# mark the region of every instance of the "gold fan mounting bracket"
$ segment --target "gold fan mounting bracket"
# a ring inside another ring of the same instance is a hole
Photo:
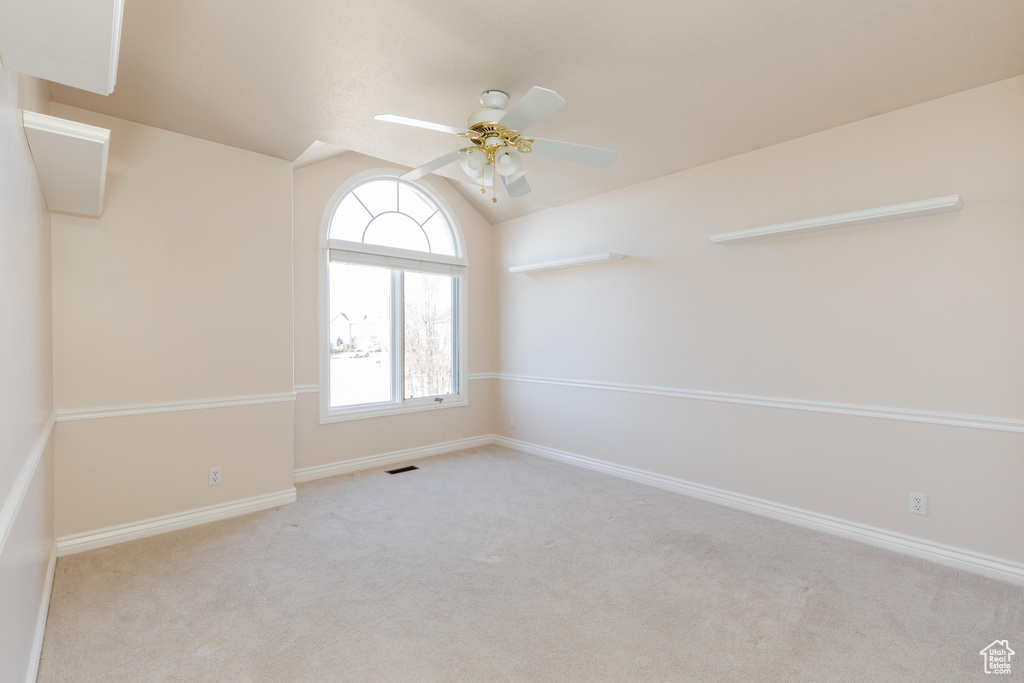
[[[505,147],[512,147],[521,153],[530,153],[533,139],[521,136],[519,132],[492,121],[475,124],[469,131],[459,133],[459,135],[468,139],[474,146],[458,150],[463,153],[469,153],[477,149],[483,150],[487,156],[487,163],[492,166],[495,162],[497,151]],[[500,143],[487,144],[488,140],[499,139]]]

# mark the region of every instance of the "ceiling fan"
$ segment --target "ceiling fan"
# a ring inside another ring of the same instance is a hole
[[[470,178],[481,185],[481,192],[486,193],[486,187],[494,187],[495,173],[499,176],[510,197],[521,197],[529,193],[531,189],[526,179],[521,154],[532,153],[547,157],[605,168],[611,166],[617,157],[614,151],[559,141],[523,136],[525,130],[563,105],[566,101],[552,90],[535,86],[508,110],[504,110],[509,98],[505,91],[489,90],[482,93],[480,101],[484,108],[472,113],[465,128],[435,123],[393,114],[382,114],[374,117],[378,120],[455,134],[467,139],[471,145],[449,153],[404,174],[401,178],[409,180],[417,179],[461,159],[461,166]],[[496,195],[491,201],[497,202]]]

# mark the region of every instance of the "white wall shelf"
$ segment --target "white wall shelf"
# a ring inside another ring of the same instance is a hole
[[[708,237],[712,243],[724,243],[753,240],[777,236],[819,231],[916,217],[958,211],[963,205],[959,195],[943,197],[833,215],[730,232],[714,234]]]
[[[615,253],[607,252],[596,254],[526,265],[508,267],[510,273],[520,273],[537,272],[586,266],[622,260],[625,256]]]
[[[0,56],[6,69],[105,95],[113,92],[116,80],[123,7],[123,0],[3,0],[0,4]]]
[[[96,217],[102,214],[108,157],[110,130],[28,111],[23,111],[24,128],[45,199],[49,210]]]

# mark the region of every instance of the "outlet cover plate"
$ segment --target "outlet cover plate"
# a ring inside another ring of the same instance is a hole
[[[910,512],[914,514],[927,516],[928,512],[928,503],[926,494],[915,493],[911,492],[910,495]]]

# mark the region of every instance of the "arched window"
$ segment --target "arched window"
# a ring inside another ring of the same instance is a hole
[[[397,171],[379,170],[359,174],[339,187],[324,210],[321,229],[321,422],[466,404],[464,375],[465,281],[467,265],[462,237],[454,216],[444,200],[424,185],[399,179]]]

